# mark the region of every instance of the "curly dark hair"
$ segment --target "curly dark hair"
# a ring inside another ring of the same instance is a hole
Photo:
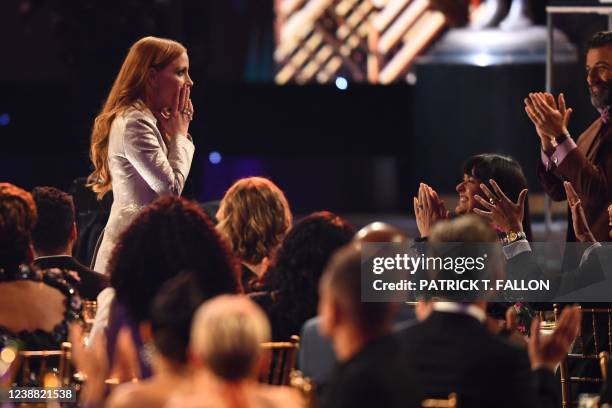
[[[341,217],[327,211],[322,211],[311,214],[303,219],[292,228],[287,235],[279,250],[276,265],[267,273],[266,280],[267,285],[275,294],[275,300],[269,310],[272,326],[274,340],[288,339],[291,335],[299,333],[300,328],[305,321],[317,314],[318,294],[318,284],[323,271],[334,251],[351,241],[355,232],[354,228]]]
[[[234,293],[243,291],[238,279],[239,270],[228,246],[215,230],[210,220],[196,203],[177,196],[166,196],[156,200],[141,212],[128,228],[122,234],[109,262],[111,286],[116,290],[116,299],[127,308],[131,318],[137,323],[150,318],[150,309],[153,298],[162,285],[181,271],[188,270],[195,271],[201,282],[200,286],[207,298],[224,293]]]
[[[0,183],[0,267],[14,267],[20,264],[27,262],[27,257],[31,236],[31,231],[35,226],[37,219],[37,210],[33,199],[30,193],[10,183]]]
[[[49,252],[63,248],[68,244],[73,225],[75,221],[75,208],[72,196],[56,188],[55,187],[36,187],[31,191],[38,211],[38,221],[36,226],[32,232],[32,242],[36,250],[41,250]]]

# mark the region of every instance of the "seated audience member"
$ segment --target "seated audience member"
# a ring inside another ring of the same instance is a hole
[[[58,269],[42,269],[28,265],[32,259],[31,244],[31,232],[37,220],[37,210],[31,194],[9,183],[0,183],[0,349],[12,340],[19,340],[22,347],[29,350],[46,349],[57,350],[67,338],[69,322],[79,318],[81,302],[73,287],[63,278],[65,273]]]
[[[195,372],[193,393],[179,396],[171,400],[168,406],[174,408],[203,407],[280,408],[303,407],[303,402],[297,391],[283,386],[271,386],[257,382],[259,368],[268,361],[261,344],[270,340],[270,326],[264,313],[254,302],[245,297],[225,295],[207,301],[197,311],[192,324],[190,344],[190,351]]]
[[[32,240],[34,256],[33,264],[42,268],[59,268],[63,270],[73,271],[78,274],[77,288],[82,298],[95,300],[99,292],[108,285],[108,277],[95,272],[78,262],[72,255],[77,236],[74,204],[71,196],[53,187],[35,187],[32,192],[38,213],[38,220],[36,226],[32,232]]]
[[[361,302],[361,250],[358,244],[352,243],[335,252],[320,281],[320,299],[319,303],[320,329],[322,334],[331,340],[335,354],[339,362],[336,366],[322,396],[322,407],[414,407],[418,406],[417,391],[419,387],[415,373],[403,371],[398,359],[402,345],[397,337],[391,334],[393,315],[397,308],[395,304],[380,302]]]
[[[355,230],[341,217],[326,211],[311,214],[295,225],[286,236],[278,252],[276,264],[268,271],[265,282],[270,294],[268,304],[259,303],[267,313],[272,326],[272,337],[274,341],[288,341],[292,335],[298,335],[301,327],[306,320],[315,316],[317,311],[318,297],[318,283],[324,268],[334,251],[349,242],[353,237]]]
[[[270,180],[259,177],[249,177],[237,181],[228,190],[221,201],[219,209],[216,216],[218,223],[216,227],[230,244],[231,248],[242,264],[242,275],[241,280],[245,293],[262,290],[264,276],[272,260],[273,255],[280,245],[292,223],[292,215],[287,201],[282,191]]]
[[[463,215],[472,213],[485,209],[475,196],[486,197],[481,186],[493,190],[490,180],[494,180],[513,202],[524,202],[525,215],[522,221],[523,231],[530,240],[532,236],[527,195],[527,182],[520,164],[513,157],[492,153],[483,153],[471,157],[463,164],[463,180],[456,187],[459,199],[454,211],[456,215]],[[440,220],[450,218],[450,213],[436,191],[426,184],[421,183],[417,197],[413,197],[415,215],[421,238],[426,238],[429,234],[430,229]],[[501,224],[493,227],[498,231],[500,238],[508,233]]]
[[[190,391],[192,386],[192,372],[187,363],[187,352],[192,318],[196,310],[205,299],[199,287],[198,277],[191,273],[182,273],[164,284],[153,302],[150,321],[143,323],[140,328],[141,335],[144,341],[152,344],[154,351],[151,355],[153,374],[151,378],[135,383],[129,383],[123,384],[113,391],[106,406],[110,408],[133,407],[143,407],[152,408],[164,406],[172,394]]]
[[[322,394],[337,361],[331,345],[328,339],[322,337],[319,330],[320,317],[316,316],[305,322],[300,332],[300,348],[298,354],[298,366],[305,376],[312,379],[316,385],[316,390],[318,395]],[[402,231],[392,225],[381,222],[375,222],[365,226],[355,234],[353,239],[360,242],[385,243],[383,242],[398,243],[407,242],[408,238]],[[415,318],[414,309],[402,303],[399,312],[395,315],[394,322],[396,327],[411,323]]]
[[[151,302],[160,287],[167,281],[182,271],[189,270],[195,272],[204,296],[208,298],[225,293],[237,293],[240,287],[237,267],[226,243],[215,230],[208,218],[196,203],[179,197],[167,196],[158,199],[143,210],[122,234],[109,262],[110,277],[111,285],[114,291],[114,299],[109,302],[107,336],[110,359],[112,363],[117,335],[122,327],[127,326],[131,330],[133,338],[138,350],[142,350],[142,343],[137,326],[142,322],[150,319]],[[140,358],[141,373],[145,378],[150,375],[150,367]],[[100,313],[100,306],[96,318]]]
[[[564,310],[553,334],[541,338],[538,317],[533,322],[527,351],[492,333],[485,325],[486,299],[474,295],[471,302],[458,303],[456,299],[464,295],[447,293],[440,297],[442,301],[432,303],[433,311],[425,320],[398,333],[404,347],[401,359],[406,370],[419,375],[422,382],[423,395],[428,398],[441,398],[452,392],[458,393],[459,407],[558,407],[557,383],[553,373],[557,364],[564,358],[579,329],[581,315],[577,307]],[[471,215],[439,223],[430,231],[429,242],[453,242],[472,243],[495,242],[498,238],[496,233],[483,218]],[[487,262],[492,272],[503,272],[502,256],[489,250]],[[451,271],[439,271],[438,280],[449,274],[449,278],[456,279],[456,275]],[[464,279],[476,278],[469,271],[460,276]]]
[[[491,191],[497,186],[504,190],[511,201],[517,203],[525,210],[521,219],[521,230],[529,240],[532,237],[528,198],[527,182],[520,164],[513,157],[492,153],[485,153],[472,156],[463,164],[463,181],[456,186],[459,199],[454,211],[456,215],[475,214],[482,215],[482,210],[486,209],[480,196],[489,200],[484,191]],[[450,216],[445,204],[434,190],[426,184],[421,183],[419,190],[419,197],[414,199],[414,209],[418,228],[422,239],[426,239],[429,232],[438,220],[445,219]],[[487,315],[503,321],[507,308],[513,304],[509,302],[497,303],[488,304]],[[512,239],[516,239],[518,231],[512,230],[509,226],[492,222],[492,226],[496,231],[500,241]],[[534,313],[527,304],[519,303],[516,308],[522,312],[518,314],[523,317],[520,325],[527,332],[531,322],[531,317]]]

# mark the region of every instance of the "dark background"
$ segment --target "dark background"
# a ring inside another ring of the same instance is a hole
[[[0,4],[0,37],[2,41],[0,72],[0,179],[28,188],[45,184],[67,189],[74,178],[89,174],[88,148],[91,125],[132,42],[148,34],[181,40],[189,49],[191,73],[196,84],[192,94],[197,116],[190,129],[195,138],[196,154],[185,194],[203,201],[218,198],[237,177],[259,174],[269,176],[285,190],[295,212],[304,213],[323,208],[339,212],[407,212],[419,181],[426,181],[443,193],[451,193],[460,177],[461,162],[472,154],[490,151],[514,155],[523,165],[533,191],[540,190],[534,175],[538,152],[537,138],[523,110],[523,99],[529,91],[544,89],[544,64],[490,66],[419,65],[414,69],[418,79],[414,86],[402,83],[386,86],[351,83],[344,92],[331,85],[276,86],[273,81],[273,5],[271,0],[135,0],[119,1],[3,0]],[[597,115],[589,103],[581,59],[578,65],[558,66],[555,70],[555,89],[564,91],[569,105],[575,110],[570,129],[575,136]],[[554,24],[580,45],[595,31],[606,28],[606,18],[583,15],[557,16]],[[534,0],[536,22],[544,24],[544,1]],[[209,162],[209,152],[220,152],[222,159],[218,165]]]

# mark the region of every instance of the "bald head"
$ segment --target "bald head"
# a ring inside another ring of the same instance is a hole
[[[402,243],[407,241],[407,237],[404,232],[392,225],[382,222],[372,222],[361,229],[355,234],[354,241],[375,243],[380,242],[387,242]]]
[[[261,352],[261,343],[269,341],[271,335],[270,325],[263,311],[252,301],[246,297],[238,295],[221,295],[206,302],[197,310],[192,324],[190,348],[196,358],[202,362],[218,376],[228,381],[236,381],[250,376],[256,368]]]

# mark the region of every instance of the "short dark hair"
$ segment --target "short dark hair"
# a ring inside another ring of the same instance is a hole
[[[383,302],[361,302],[361,245],[357,243],[349,243],[334,253],[322,277],[322,284],[329,290],[342,306],[343,310],[350,316],[350,320],[363,332],[379,332],[386,324],[391,312],[391,303]]]
[[[612,31],[600,31],[596,33],[587,41],[586,46],[587,51],[591,49],[612,45]]]
[[[511,156],[494,153],[483,153],[469,157],[463,165],[463,173],[473,176],[479,181],[488,187],[490,191],[494,191],[489,181],[490,179],[494,179],[502,190],[511,200],[516,201],[519,195],[522,190],[528,188],[527,180],[519,162]],[[530,217],[529,200],[527,195],[525,202],[523,224],[523,229],[529,241],[532,241],[532,235]]]
[[[121,235],[109,261],[110,281],[116,292],[116,299],[124,306],[135,323],[139,323],[150,318],[151,303],[159,288],[168,280],[178,275],[181,271],[192,270],[197,274],[202,290],[207,298],[224,293],[235,293],[242,290],[238,278],[239,274],[235,260],[227,244],[217,232],[209,219],[200,207],[194,202],[177,196],[165,196],[158,199],[141,211],[138,215]]]
[[[38,211],[38,221],[36,226],[32,232],[32,243],[35,249],[46,251],[51,251],[63,247],[68,243],[73,225],[75,221],[75,209],[72,196],[54,187],[43,186],[45,187],[35,187],[32,191],[32,195]]]
[[[166,358],[185,364],[187,360],[187,350],[189,342],[192,318],[198,308],[206,299],[200,286],[196,272],[183,272],[166,282],[155,297],[152,304],[150,320],[154,343],[160,354]]]

